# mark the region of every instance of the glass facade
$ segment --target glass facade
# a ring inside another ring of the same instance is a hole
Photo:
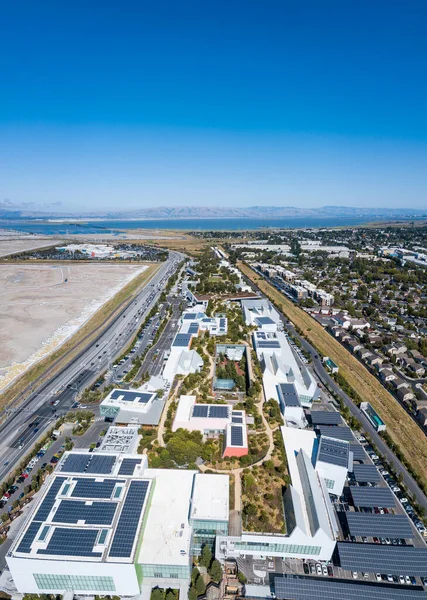
[[[266,543],[248,542],[235,542],[235,549],[240,551],[255,552],[253,551],[261,552],[265,554],[273,553],[278,553],[286,555],[289,554],[298,554],[319,555],[321,551],[321,546],[302,545],[294,544]]]
[[[168,565],[160,565],[142,564],[141,567],[142,573],[142,577],[160,578],[186,579],[190,578],[191,572],[190,565],[186,566]]]
[[[99,592],[114,592],[116,588],[115,589],[114,579],[109,576],[91,576],[40,574],[35,573],[34,578],[39,589],[42,590],[59,590],[86,591],[94,593]]]
[[[193,533],[191,551],[193,555],[200,555],[203,545],[209,545],[213,551],[214,549],[216,535],[228,535],[228,521],[218,521],[202,520],[192,519],[193,529]]]

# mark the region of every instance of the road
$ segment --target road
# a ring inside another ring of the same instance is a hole
[[[306,352],[311,355],[314,371],[321,382],[332,390],[334,394],[341,398],[352,414],[361,424],[365,432],[369,434],[373,442],[389,463],[393,465],[397,473],[401,474],[404,484],[413,495],[418,503],[427,511],[427,499],[426,497],[406,468],[390,449],[365,416],[346,393],[339,387],[324,366],[318,355],[317,351],[306,339],[299,335],[297,331],[285,316],[278,311],[282,319],[284,330],[288,332],[294,339],[298,339]],[[243,275],[244,279],[264,297],[266,296],[255,284]]]
[[[28,451],[32,445],[52,424],[58,416],[67,412],[75,400],[77,394],[106,371],[113,361],[132,340],[141,324],[157,301],[170,276],[174,273],[183,257],[180,253],[170,251],[169,256],[143,289],[120,313],[99,336],[65,366],[59,373],[54,375],[26,398],[17,409],[12,409],[8,417],[0,427],[0,480],[4,479]]]

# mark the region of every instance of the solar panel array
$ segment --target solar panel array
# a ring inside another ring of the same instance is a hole
[[[122,461],[118,474],[121,475],[133,475],[136,466],[141,464],[141,459],[126,458]]]
[[[351,442],[356,441],[351,430],[348,426],[333,426],[319,425],[318,429],[321,435],[326,435],[326,436]]]
[[[93,455],[86,469],[86,473],[106,474],[110,474],[116,461],[116,457],[113,455]]]
[[[230,434],[231,441],[231,445],[235,446],[239,446],[242,447],[243,445],[243,434],[242,427],[236,426],[231,426],[231,436]]]
[[[229,408],[228,406],[220,405],[210,405],[209,408],[209,412],[208,417],[211,418],[228,418],[229,414]]]
[[[353,500],[355,506],[362,507],[382,507],[391,508],[395,507],[395,502],[394,495],[388,487],[384,487],[350,486],[350,488]]]
[[[197,322],[195,323],[191,323],[188,329],[188,333],[191,334],[197,334],[199,329],[199,326]]]
[[[376,536],[393,538],[410,539],[415,537],[409,521],[406,515],[398,515],[354,512],[345,512],[350,534],[354,536]]]
[[[240,416],[232,416],[232,423],[243,423],[243,418]]]
[[[397,546],[378,544],[350,543],[338,542],[337,545],[339,560],[341,567],[348,570],[365,572],[370,573],[387,573],[398,575],[403,573],[414,577],[419,576],[427,577],[427,547]]]
[[[317,460],[330,464],[334,464],[338,466],[347,467],[349,458],[349,444],[337,439],[329,439],[322,436],[320,442]]]
[[[31,522],[27,530],[22,538],[20,543],[17,548],[17,552],[30,553],[32,544],[39,529],[41,525],[41,522]]]
[[[361,460],[359,461],[367,460],[368,457],[363,447],[360,443],[356,442],[352,442],[351,444],[350,442],[350,450],[353,454],[354,461],[355,460]]]
[[[140,403],[147,403],[153,395],[150,393],[144,393],[136,391],[132,391],[120,389],[116,389],[110,394],[110,399],[130,402],[134,402],[137,398]]]
[[[84,473],[87,466],[91,458],[91,454],[69,454],[66,459],[62,467],[62,471],[72,473]]]
[[[191,334],[186,334],[181,333],[177,334],[174,341],[172,345],[175,347],[188,347],[190,343],[192,337]]]
[[[183,320],[192,320],[196,319],[197,315],[196,313],[187,313],[183,315]]]
[[[269,348],[280,348],[280,344],[278,340],[267,340],[265,341],[260,341],[257,343],[257,347],[266,349]]]
[[[114,489],[116,485],[125,483],[125,480],[107,479],[101,482],[95,481],[95,479],[83,478],[78,478],[70,497],[81,498],[85,498],[89,499],[93,498],[100,499],[107,499],[111,498]]]
[[[279,394],[281,397],[285,406],[290,407],[299,407],[301,404],[294,385],[293,383],[282,383],[278,385],[279,390]]]
[[[52,520],[53,522],[58,523],[76,524],[80,521],[84,521],[86,525],[111,525],[117,508],[117,503],[113,502],[94,502],[91,504],[86,504],[85,501],[71,500],[62,500],[57,508]]]
[[[41,522],[46,520],[55,502],[58,493],[62,485],[66,478],[62,477],[56,477],[50,487],[44,498],[43,502],[39,507],[33,519],[33,521]]]
[[[220,418],[227,419],[229,416],[229,407],[226,405],[199,405],[197,404],[193,406],[192,416],[198,418]]]
[[[193,408],[192,416],[194,417],[198,417],[205,418],[208,416],[208,409],[209,409],[208,405],[199,405],[195,404]]]
[[[145,500],[149,486],[149,481],[132,481],[129,487],[110,548],[109,556],[118,558],[131,556],[134,543],[138,528],[141,513]]]
[[[62,472],[75,473],[109,474],[112,472],[116,459],[114,455],[77,454],[69,454],[66,459],[62,467]]]
[[[93,548],[95,544],[99,531],[98,529],[82,529],[66,528],[56,527],[46,549],[39,549],[37,552],[38,555],[51,555],[72,556],[100,558],[103,554],[100,552],[93,552]]]
[[[375,483],[380,482],[381,478],[379,473],[377,469],[374,465],[369,464],[365,465],[365,464],[360,465],[354,464],[353,471],[356,481],[363,483],[370,482]]]
[[[263,325],[268,324],[274,324],[274,321],[269,317],[257,317],[256,320],[259,324]]]
[[[276,597],[280,600],[288,599],[297,600],[359,600],[364,597],[370,600],[421,600],[425,599],[425,592],[420,588],[414,589],[401,585],[394,586],[390,584],[367,583],[329,579],[322,579],[314,577],[292,576],[274,577],[274,589]]]
[[[311,411],[311,417],[313,425],[340,425],[344,422],[339,412],[333,411],[326,411],[320,410],[318,411]]]

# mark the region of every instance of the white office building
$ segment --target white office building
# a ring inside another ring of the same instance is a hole
[[[269,333],[258,329],[253,335],[254,346],[263,371],[263,386],[266,399],[272,398],[281,403],[278,391],[278,386],[283,383],[293,384],[301,405],[307,408],[311,407],[312,403],[318,396],[320,391],[314,378],[308,369],[297,357],[283,332]]]
[[[149,599],[152,586],[179,589],[181,597],[186,597],[190,580],[193,552],[199,552],[204,543],[214,544],[216,534],[228,534],[229,490],[229,479],[227,475],[212,475],[184,470],[148,469],[146,456],[105,453],[66,452],[53,475],[48,478],[33,503],[21,530],[14,540],[6,560],[18,592],[24,594],[64,594],[137,596]]]
[[[265,331],[273,332],[276,331],[281,323],[279,314],[272,304],[265,298],[258,298],[254,299],[241,300],[241,304],[245,323],[249,326],[254,326]]]
[[[318,474],[312,464],[312,454],[316,436],[314,432],[285,427],[281,428],[285,447],[291,484],[284,493],[284,511],[286,535],[243,532],[241,536],[218,536],[216,540],[216,556],[222,560],[229,558],[250,555],[256,557],[269,555],[283,557],[314,559],[321,561],[329,561],[333,553],[338,533],[338,525],[336,521],[333,507],[323,477]]]
[[[114,388],[100,404],[100,413],[105,419],[113,421],[117,424],[156,425],[158,424],[165,402],[165,398],[159,398],[155,392],[147,391],[143,391],[139,389],[126,390],[119,388]]]

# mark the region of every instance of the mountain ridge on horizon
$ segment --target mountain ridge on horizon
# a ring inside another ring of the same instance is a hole
[[[61,209],[60,203],[41,205],[33,203],[18,204],[7,200],[0,203],[0,219],[49,218],[81,218],[128,219],[197,219],[212,218],[216,219],[231,218],[287,218],[298,217],[330,217],[332,212],[335,217],[371,217],[402,218],[427,216],[427,210],[412,208],[393,208],[340,206],[326,205],[322,207],[306,208],[301,208],[293,206],[265,206],[255,205],[247,207],[177,206],[166,206],[119,210],[113,209],[85,211],[72,211]]]

